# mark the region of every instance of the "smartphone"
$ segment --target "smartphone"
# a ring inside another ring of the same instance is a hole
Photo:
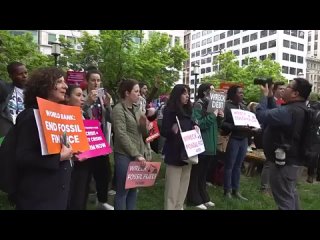
[[[62,144],[63,144],[67,147],[69,148],[70,146],[68,142],[67,136],[66,132],[63,132],[62,137]]]
[[[99,88],[97,91],[98,97],[103,97],[105,95],[104,90],[104,88]]]

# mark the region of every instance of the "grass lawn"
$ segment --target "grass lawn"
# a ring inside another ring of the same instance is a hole
[[[250,200],[248,201],[243,201],[235,199],[226,200],[223,196],[223,188],[218,186],[210,186],[208,189],[211,199],[216,205],[214,208],[208,208],[211,210],[273,210],[277,208],[272,197],[270,196],[264,195],[259,192],[260,180],[260,176],[248,177],[241,175],[241,193]],[[155,186],[146,188],[139,188],[137,207],[138,210],[162,210],[163,208],[164,197],[165,169],[165,164],[162,164],[160,172],[155,184]],[[298,184],[298,189],[300,196],[301,204],[301,208],[305,210],[320,210],[320,205],[319,197],[320,189],[320,184],[318,183],[310,184],[305,181],[305,176],[302,176]],[[0,210],[14,209],[8,204],[8,202],[4,193],[0,192]],[[93,203],[89,201],[88,208],[90,210],[96,209]],[[154,155],[154,159],[157,161],[161,161],[158,155]],[[195,210],[195,207],[186,207],[186,210]],[[110,197],[109,201],[113,206],[113,197]]]

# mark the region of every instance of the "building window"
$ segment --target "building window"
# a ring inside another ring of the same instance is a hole
[[[204,58],[205,59],[201,59],[201,64],[205,64],[206,63],[206,59]]]
[[[180,38],[179,37],[175,37],[175,45],[179,45],[180,43]]]
[[[248,36],[244,36],[242,39],[242,42],[245,43],[249,41],[249,35],[246,35]]]
[[[239,50],[234,50],[233,53],[235,56],[239,56],[240,55]]]
[[[200,60],[197,60],[196,63],[198,65],[200,65]]]
[[[200,51],[197,51],[196,54],[197,57],[200,56]]]
[[[252,45],[254,46],[250,46],[250,54],[252,52],[256,52],[257,50],[257,45]]]
[[[296,68],[290,67],[290,74],[292,75],[296,75]]]
[[[218,70],[218,65],[213,65],[212,67],[212,71],[215,72]]]
[[[271,48],[276,47],[276,40],[273,40],[269,41],[268,46],[269,44],[268,48]]]
[[[207,63],[211,63],[211,57],[208,57],[206,61]]]
[[[290,54],[290,61],[292,62],[296,62],[296,55]]]
[[[212,32],[212,30],[207,30],[207,34],[213,33]]]
[[[247,59],[243,59],[242,62],[242,66],[248,65],[248,59],[246,58]]]
[[[289,54],[285,53],[283,53],[283,60],[289,61]]]
[[[315,34],[314,40],[316,40],[314,41],[318,40],[318,34]]]
[[[200,41],[196,43],[196,47],[200,47]]]
[[[220,35],[220,39],[224,39],[225,37],[225,33],[221,33]]]
[[[304,51],[304,45],[299,43],[298,46],[298,50],[303,51]]]
[[[227,37],[229,37],[233,35],[233,30],[228,30],[227,33]]]
[[[307,50],[308,52],[311,51],[311,45],[308,45],[308,49]]]
[[[311,42],[311,35],[308,35],[308,42]]]
[[[211,67],[207,67],[206,69],[206,73],[212,72],[211,71]]]
[[[258,33],[254,33],[250,35],[250,41],[256,40],[258,37]]]
[[[297,74],[302,73],[303,73],[303,70],[298,68],[297,69]]]
[[[289,70],[289,67],[285,66],[282,66],[282,73],[287,74],[288,74]]]
[[[212,37],[211,37],[207,39],[207,44],[212,43]]]
[[[262,55],[258,58],[260,58],[261,61],[262,59],[262,61],[266,59],[266,55]]]
[[[238,45],[239,43],[240,45],[240,38],[236,38],[238,39],[234,39],[234,46]]]
[[[211,54],[212,52],[212,48],[210,47],[211,48],[207,48],[207,54]]]
[[[260,46],[260,50],[268,49],[267,48],[267,42],[263,42],[265,43],[261,43]]]
[[[194,58],[195,57],[195,53],[194,52],[191,54],[191,58]]]
[[[234,35],[241,33],[240,32],[240,30],[234,30]]]
[[[290,46],[290,41],[286,40],[283,40],[283,46],[289,48]]]
[[[233,40],[229,41],[227,43],[227,48],[234,46],[233,45]]]
[[[291,46],[290,44],[291,49],[297,49],[297,43],[295,42],[291,42]]]
[[[242,54],[248,54],[249,52],[249,48],[247,47],[242,49]]]
[[[293,36],[297,37],[297,30],[291,30],[291,36]]]
[[[215,35],[217,36],[214,36],[214,42],[218,41],[219,39],[219,35]]]
[[[205,36],[207,34],[207,30],[203,30],[205,31],[202,31],[202,36]]]
[[[316,41],[314,44],[314,50],[317,50],[318,44]]]
[[[284,30],[284,34],[290,35],[290,30]]]
[[[276,54],[275,53],[271,53],[270,55],[269,53],[269,57],[273,60],[277,59],[276,58]]]
[[[299,63],[303,64],[303,57],[302,56],[298,56],[298,60],[297,58],[298,62]]]
[[[201,68],[201,74],[204,74],[205,72],[205,68]]]
[[[219,45],[219,47],[220,49],[224,49],[225,47],[225,43],[223,43]]]
[[[262,30],[260,33],[260,38],[262,38],[268,36],[268,31],[266,30]]]
[[[298,33],[298,37],[304,39],[304,32],[303,31],[299,31]]]
[[[215,52],[219,50],[219,46],[217,45],[216,44],[213,48],[213,49]]]
[[[205,39],[203,40],[202,41],[202,46],[206,45],[206,39]]]
[[[200,36],[200,32],[198,32],[196,36],[196,38],[199,38]]]
[[[49,32],[48,37],[48,44],[50,45],[56,42],[57,42],[56,34],[50,34]]]
[[[269,35],[272,35],[277,33],[277,30],[269,30]]]

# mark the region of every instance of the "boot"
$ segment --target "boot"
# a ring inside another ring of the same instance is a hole
[[[235,198],[237,198],[241,200],[248,201],[248,199],[242,196],[239,191],[235,190],[234,191],[233,189],[232,194]]]
[[[309,183],[313,183],[313,176],[308,175],[307,180],[305,180]]]
[[[224,197],[228,199],[232,199],[231,192],[230,190],[224,190]]]

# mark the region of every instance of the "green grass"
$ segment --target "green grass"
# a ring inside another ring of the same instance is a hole
[[[248,201],[244,201],[233,199],[228,200],[223,197],[223,188],[219,186],[208,187],[208,191],[212,201],[217,205],[213,208],[208,208],[211,210],[275,210],[276,206],[272,197],[259,193],[260,180],[260,176],[248,177],[242,175],[240,186],[242,194],[250,200]],[[137,210],[162,210],[164,201],[165,169],[165,165],[162,161],[160,172],[155,184],[153,187],[139,188],[137,203]],[[305,181],[305,173],[298,183],[298,189],[300,196],[301,208],[305,210],[319,210],[320,208],[319,194],[320,190],[320,184],[316,183],[310,184]],[[9,209],[13,209],[9,204],[4,193],[0,192],[0,210]],[[94,210],[95,206],[92,202],[88,201],[88,210]],[[159,155],[154,155],[155,161],[161,161]],[[109,203],[113,204],[113,196],[109,196]],[[195,207],[186,207],[187,210],[195,210]]]

